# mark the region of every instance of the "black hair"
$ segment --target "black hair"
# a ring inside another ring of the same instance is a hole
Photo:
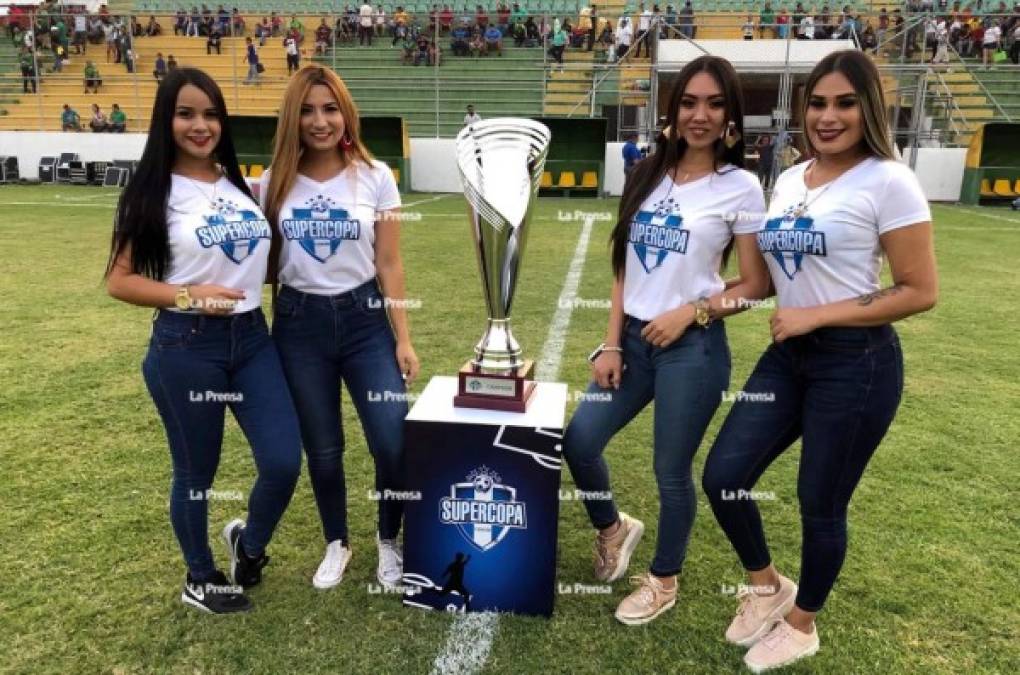
[[[157,280],[165,278],[169,263],[169,246],[166,211],[172,183],[172,171],[178,150],[173,137],[173,124],[179,91],[186,85],[196,86],[206,94],[219,114],[221,134],[213,155],[232,184],[248,196],[252,194],[240,170],[231,134],[226,106],[221,90],[212,78],[201,70],[193,68],[179,68],[168,73],[157,89],[145,148],[132,177],[120,196],[116,211],[110,253],[104,277],[108,278],[118,257],[129,247],[131,251],[131,272]]]
[[[676,124],[681,100],[689,82],[697,74],[705,72],[712,76],[720,88],[725,101],[724,130],[731,123],[735,125],[738,141],[728,148],[722,139],[716,139],[713,144],[715,170],[726,163],[743,169],[745,145],[743,139],[743,102],[738,76],[730,62],[720,57],[704,55],[688,63],[681,71],[669,96],[666,119],[670,135],[658,134],[656,151],[634,165],[626,180],[619,207],[618,219],[610,238],[612,268],[615,276],[620,279],[624,273],[630,226],[642,203],[659,184],[668,171],[676,166],[686,150],[687,144],[683,137],[678,135]],[[724,266],[733,241],[722,256]]]

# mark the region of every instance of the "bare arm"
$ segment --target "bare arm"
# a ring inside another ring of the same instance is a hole
[[[769,296],[770,278],[767,266],[759,251],[755,234],[734,235],[735,247],[738,258],[740,278],[727,281],[723,291],[709,298],[709,313],[712,318],[720,318],[741,312],[748,308],[750,300],[759,300]]]
[[[396,337],[398,365],[409,383],[414,379],[419,369],[419,362],[411,344],[411,340],[405,305],[405,277],[399,245],[399,208],[379,212],[376,219],[375,262],[378,277],[388,309],[388,315]]]

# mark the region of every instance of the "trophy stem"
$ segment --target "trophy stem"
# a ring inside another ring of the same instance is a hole
[[[503,319],[495,319],[489,318],[485,332],[475,348],[475,357],[472,361],[472,365],[482,373],[507,374],[517,370],[523,366],[522,350],[512,334],[509,318]]]

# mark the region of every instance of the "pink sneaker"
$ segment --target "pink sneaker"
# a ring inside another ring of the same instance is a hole
[[[813,626],[811,634],[806,634],[794,628],[783,619],[764,637],[753,646],[744,657],[744,662],[752,672],[758,673],[788,665],[798,660],[815,654],[819,649],[820,644],[816,628]]]
[[[797,585],[791,580],[779,574],[780,583],[779,588],[773,595],[759,595],[752,589],[742,590],[737,596],[740,602],[736,615],[725,633],[726,640],[741,647],[750,647],[769,631],[775,623],[783,619],[793,607],[797,591]]]

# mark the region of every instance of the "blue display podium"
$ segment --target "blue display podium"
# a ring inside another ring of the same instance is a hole
[[[404,538],[404,605],[455,612],[498,611],[550,616],[555,596],[555,573],[561,453],[567,393],[566,384],[540,382],[526,413],[517,413],[453,407],[458,381],[453,377],[433,377],[405,420],[405,488],[416,497],[405,503]]]

